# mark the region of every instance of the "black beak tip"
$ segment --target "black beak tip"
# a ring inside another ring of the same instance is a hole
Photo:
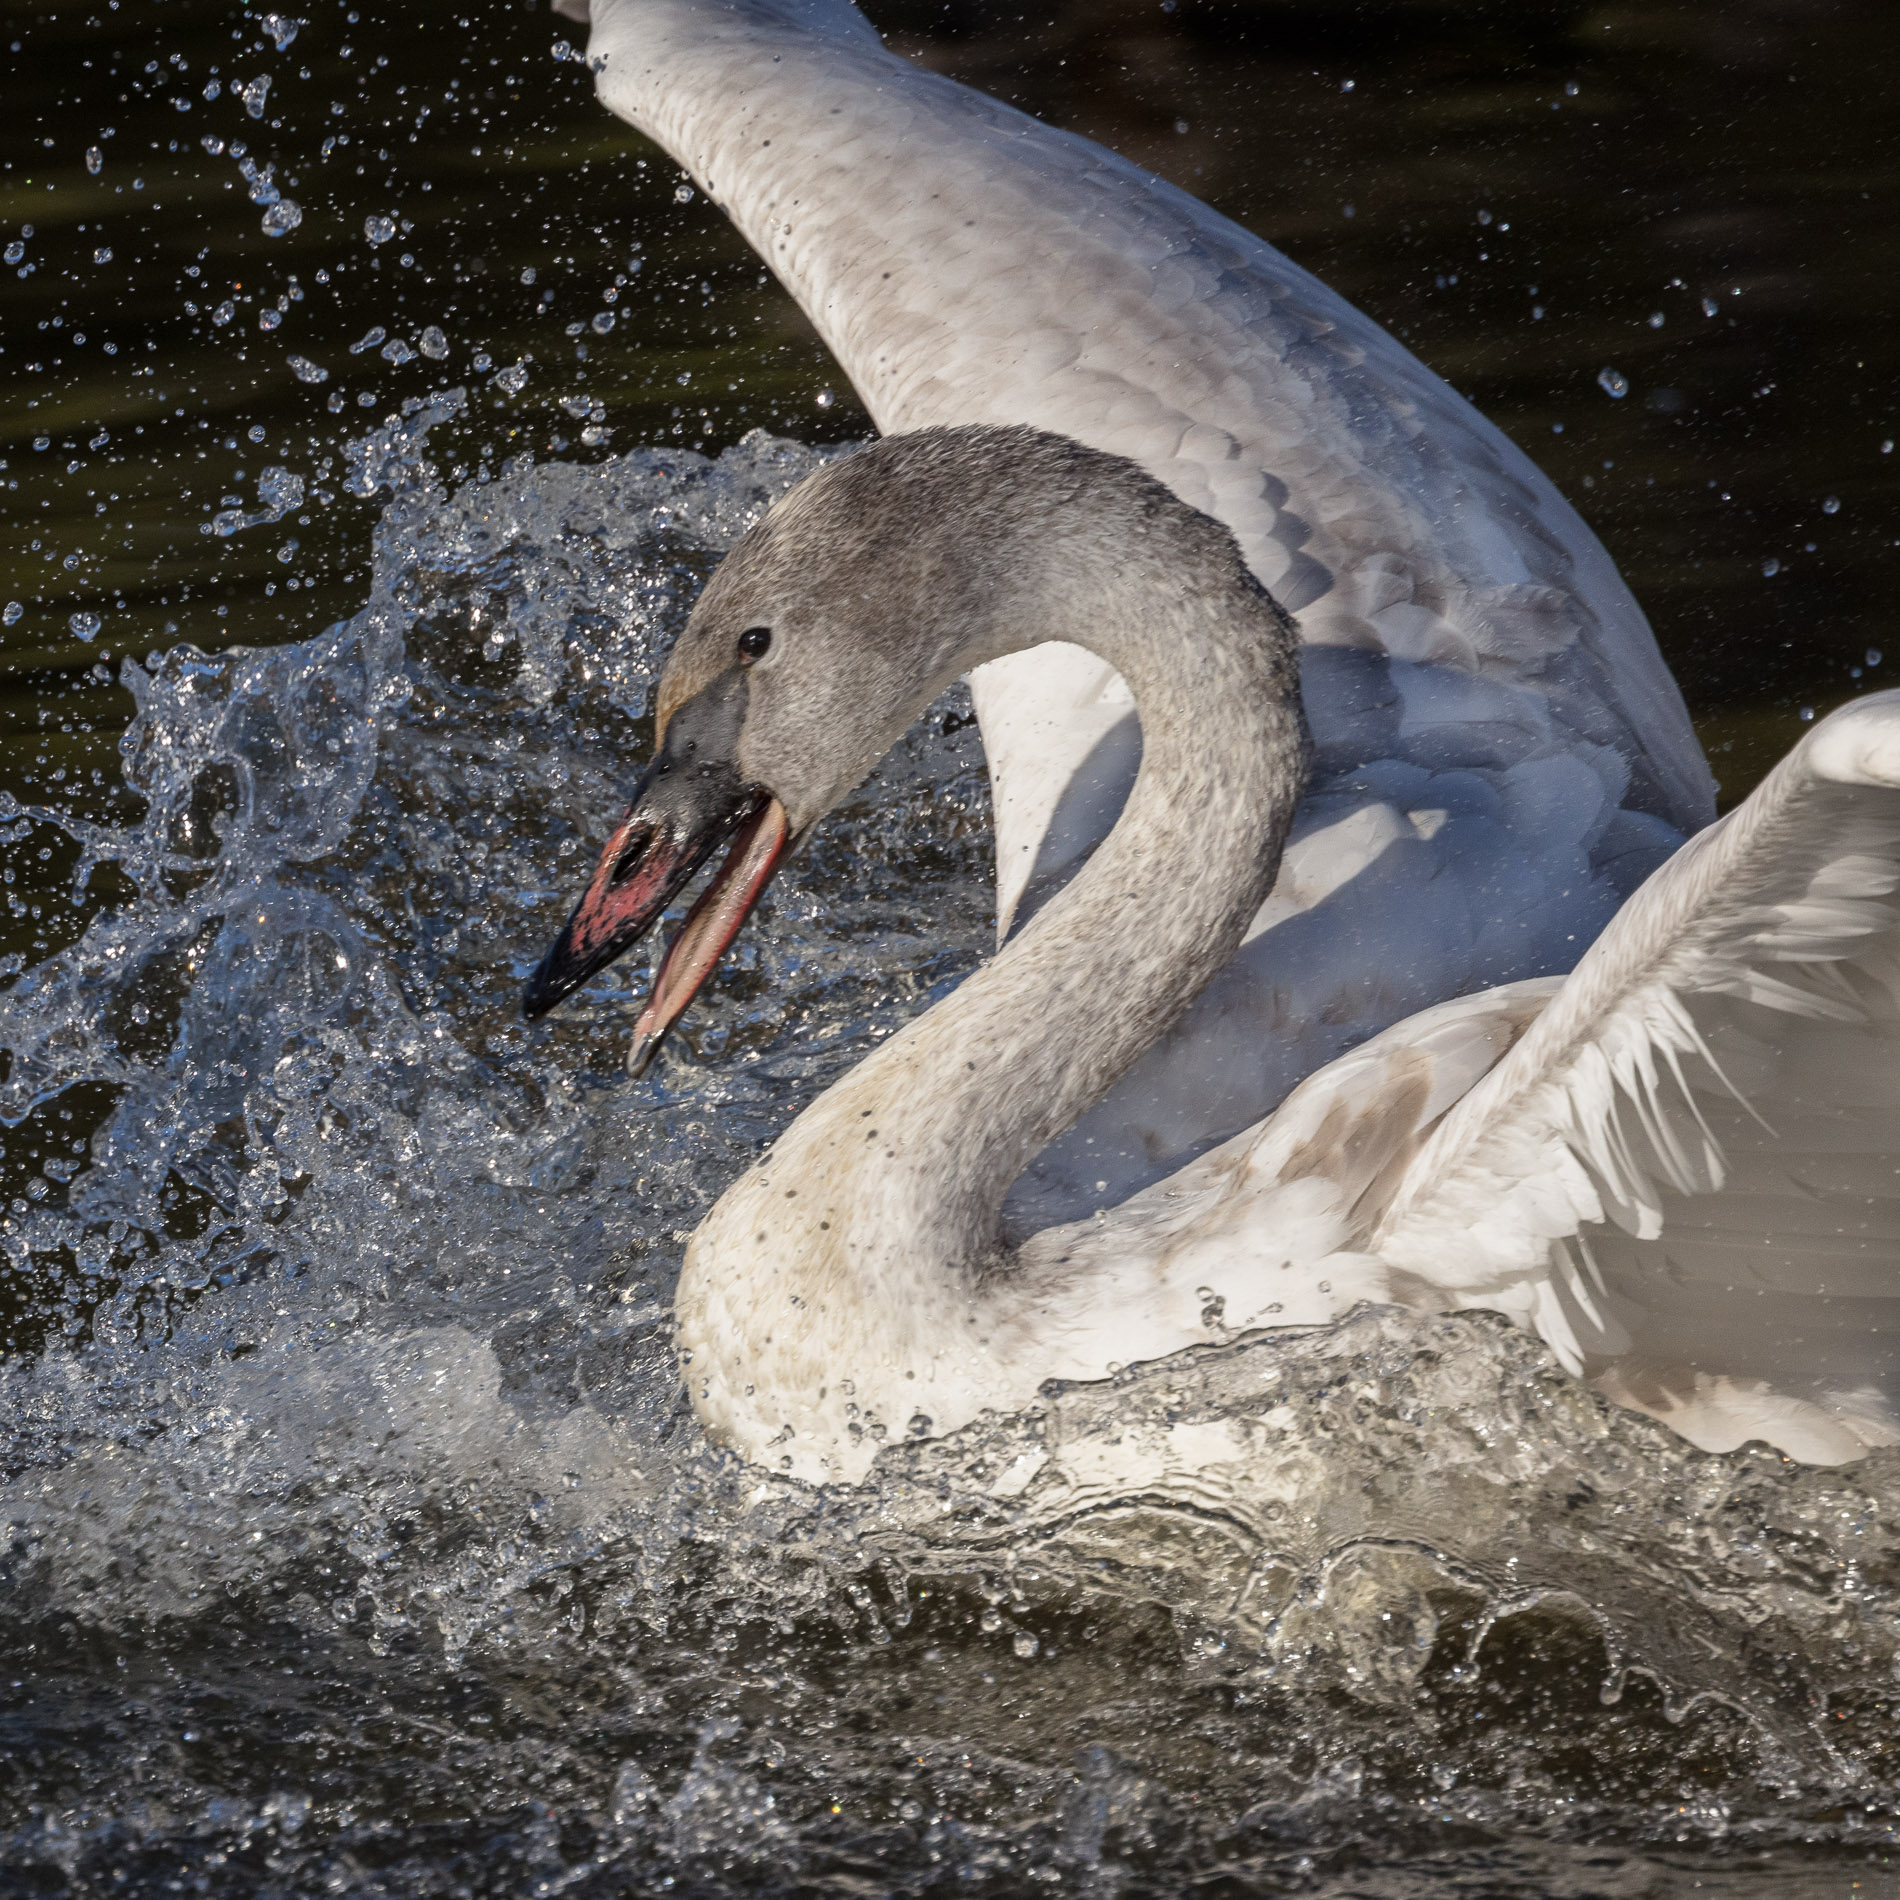
[[[563,980],[552,966],[555,959],[551,952],[536,968],[525,985],[521,1001],[522,1016],[529,1022],[537,1021],[544,1016],[576,986]]]

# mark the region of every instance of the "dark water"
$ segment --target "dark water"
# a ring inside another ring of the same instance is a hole
[[[1756,1451],[1711,1459],[1587,1398],[1498,1325],[1365,1317],[1320,1338],[1215,1354],[902,1458],[860,1496],[819,1500],[728,1467],[677,1406],[663,1323],[682,1238],[762,1138],[982,952],[988,844],[980,759],[949,704],[799,863],[654,1078],[622,1077],[630,973],[533,1032],[510,1007],[642,749],[655,664],[711,561],[822,446],[866,426],[805,327],[675,169],[602,114],[539,13],[312,14],[287,44],[236,7],[6,8],[4,219],[5,561],[7,966],[0,1486],[8,1611],[0,1632],[0,1887],[25,1893],[963,1893],[1810,1896],[1894,1891],[1900,1462],[1805,1473]],[[1546,464],[1600,530],[1648,607],[1733,797],[1827,705],[1878,683],[1900,553],[1895,454],[1899,15],[1871,5],[1304,7],[875,8],[919,56],[1149,162],[1267,234],[1395,328]],[[1103,1499],[1087,1481],[1093,1447],[1187,1427],[1267,1444],[1217,1496]],[[302,217],[272,237],[231,142]],[[1032,1472],[1006,1506],[985,1495],[994,1471]]]

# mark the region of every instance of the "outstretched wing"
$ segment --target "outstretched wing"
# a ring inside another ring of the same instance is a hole
[[[1444,1304],[1504,1308],[1534,1327],[1574,1368],[1713,1449],[1761,1436],[1800,1456],[1832,1461],[1895,1438],[1900,1385],[1900,691],[1866,698],[1819,723],[1737,811],[1699,835],[1640,888],[1516,1046],[1447,1116],[1408,1167],[1366,1245],[1394,1270],[1434,1289]]]
[[[890,54],[845,0],[593,0],[589,51],[603,100],[682,162],[796,297],[884,430],[973,422],[1030,423],[1129,457],[1233,530],[1256,574],[1298,618],[1307,641],[1518,685],[1567,738],[1612,747],[1631,773],[1631,804],[1688,829],[1707,820],[1711,785],[1681,702],[1638,607],[1590,530],[1522,451],[1376,323],[1255,235],[1120,156]],[[1093,747],[1127,712],[1102,664],[1076,650],[1007,661],[978,706],[1010,762],[1000,867],[1007,911],[1026,873],[1018,861],[1056,819],[1055,805]],[[1360,705],[1317,680],[1315,730],[1349,750],[1369,742]],[[1061,818],[1099,836],[1125,787],[1099,812]]]
[[[1681,702],[1639,609],[1592,533],[1527,456],[1389,334],[1264,241],[1125,159],[888,53],[847,0],[593,0],[589,50],[602,99],[683,163],[800,303],[884,430],[979,422],[1034,425],[1128,457],[1231,528],[1256,573],[1298,620],[1306,647],[1301,685],[1317,748],[1315,779],[1276,890],[1243,950],[1114,1090],[1040,1156],[1016,1193],[1023,1226],[1059,1221],[1145,1183],[1269,1113],[1301,1079],[1394,1021],[1445,999],[1567,968],[1644,874],[1713,814],[1712,786]],[[980,668],[972,681],[995,791],[999,923],[1005,930],[1066,881],[1120,812],[1140,754],[1127,686],[1092,653],[1051,642]]]

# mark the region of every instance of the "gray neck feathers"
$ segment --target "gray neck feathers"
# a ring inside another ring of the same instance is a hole
[[[979,663],[1049,639],[1075,641],[1109,661],[1130,684],[1142,723],[1142,765],[1121,819],[1084,869],[996,958],[849,1076],[823,1108],[877,1126],[856,1223],[874,1226],[873,1253],[913,1255],[918,1267],[983,1269],[999,1256],[999,1213],[1007,1190],[1037,1153],[1113,1084],[1231,957],[1272,884],[1309,764],[1292,623],[1247,571],[1229,534],[1125,462],[1029,431],[933,431],[910,440],[931,454],[962,437],[1015,437],[1019,452],[987,477],[981,497],[942,510],[943,533],[923,532],[912,541],[920,613],[911,634],[939,684]]]

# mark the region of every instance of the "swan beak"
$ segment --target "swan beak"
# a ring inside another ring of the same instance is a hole
[[[626,1065],[630,1076],[642,1076],[670,1028],[684,1012],[739,931],[789,849],[790,829],[786,811],[776,798],[767,795],[740,824],[722,867],[699,897],[667,951],[635,1030]]]
[[[695,797],[681,810],[658,810],[655,806],[681,804],[673,786],[644,788],[607,845],[585,895],[527,984],[522,1009],[530,1020],[538,1018],[644,937],[682,888],[723,843],[731,842],[724,862],[694,906],[667,952],[636,1031],[628,1068],[638,1075],[719,961],[787,853],[791,827],[779,800],[751,786],[726,797]]]

